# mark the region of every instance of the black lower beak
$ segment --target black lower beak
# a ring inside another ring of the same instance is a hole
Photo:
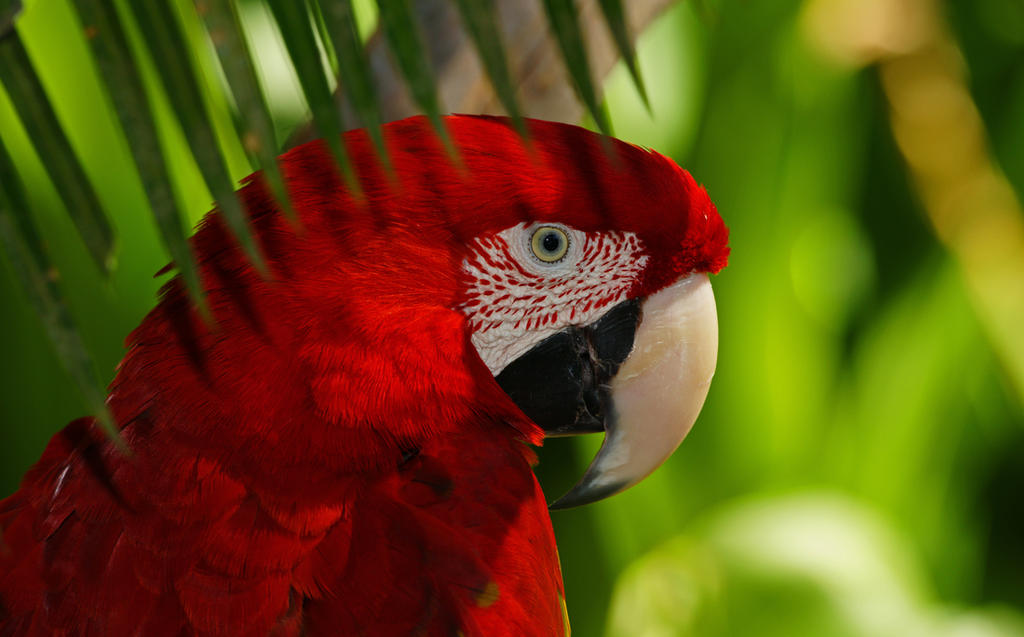
[[[497,382],[519,407],[550,436],[561,436],[604,431],[611,407],[609,383],[632,350],[635,333],[641,318],[641,301],[629,300],[617,305],[594,324],[587,326],[572,326],[547,338],[506,366],[496,378]]]
[[[524,412],[551,436],[605,431],[601,448],[576,486],[549,506],[553,509],[582,505],[613,495],[640,482],[670,456],[693,426],[706,398],[717,362],[718,328],[714,297],[707,274],[694,272],[644,299],[620,303],[592,325],[570,327],[545,339],[503,369],[495,379]]]

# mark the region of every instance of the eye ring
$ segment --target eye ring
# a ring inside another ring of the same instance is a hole
[[[535,257],[545,263],[555,263],[563,259],[569,250],[569,235],[562,229],[555,226],[540,226],[533,231],[530,242],[531,249]]]

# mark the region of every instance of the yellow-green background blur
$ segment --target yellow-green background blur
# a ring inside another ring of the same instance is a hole
[[[607,98],[617,135],[672,156],[706,186],[731,230],[731,265],[714,279],[721,326],[719,368],[704,410],[690,436],[665,466],[633,490],[589,507],[554,514],[574,635],[798,637],[897,636],[979,637],[1024,635],[1024,217],[1024,4],[1018,0],[816,0],[722,0],[679,4],[643,34],[638,47],[655,117],[648,117],[621,67],[607,80]],[[0,135],[14,156],[62,278],[62,286],[106,383],[123,353],[123,338],[153,304],[160,281],[151,276],[169,259],[157,239],[132,162],[65,0],[30,1],[20,24],[27,47],[120,236],[119,268],[109,284],[93,268],[1,89]],[[0,495],[10,494],[55,430],[85,411],[4,260],[0,257]],[[246,16],[261,37],[260,56],[282,137],[303,117],[303,103],[260,12]],[[557,496],[579,476],[601,441],[599,437],[549,442],[538,471],[549,497]],[[179,196],[196,222],[211,202],[161,99],[160,123]],[[231,114],[222,97],[210,91],[236,179],[252,170],[231,134]],[[193,44],[208,55],[193,23]]]

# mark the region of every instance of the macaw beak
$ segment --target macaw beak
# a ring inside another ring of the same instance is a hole
[[[580,481],[571,490],[549,506],[556,509],[578,506],[614,495],[640,482],[670,456],[693,426],[706,397],[717,361],[718,331],[715,301],[707,274],[694,273],[647,298],[620,303],[591,325],[570,327],[546,339],[508,365],[495,379],[522,410],[551,436],[573,435],[604,430],[605,438],[601,448]]]

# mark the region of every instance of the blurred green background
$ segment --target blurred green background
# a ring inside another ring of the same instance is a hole
[[[1024,316],[1020,193],[1024,192],[1024,4],[1017,0],[979,0],[942,3],[869,0],[679,3],[640,37],[639,53],[654,112],[648,116],[622,68],[615,69],[604,87],[617,136],[670,154],[706,186],[731,230],[732,262],[714,281],[721,325],[719,369],[695,429],[669,462],[641,485],[608,501],[554,515],[574,634],[621,636],[1024,636]],[[97,274],[0,88],[0,136],[15,156],[72,308],[105,381],[112,377],[128,332],[153,304],[160,281],[151,276],[168,260],[151,225],[133,164],[70,13],[62,0],[30,2],[20,24],[27,47],[121,238],[118,270],[109,283]],[[54,431],[85,411],[4,259],[0,261],[0,494],[11,493]],[[211,200],[157,89],[147,77],[165,119],[161,131],[180,200],[198,221]],[[601,440],[592,438],[551,441],[542,451],[538,472],[550,498],[579,477]],[[269,29],[259,50],[282,138],[304,115],[302,101]],[[251,172],[245,154],[232,136],[230,106],[210,90],[235,178]],[[191,31],[196,48],[206,50],[196,23]],[[250,28],[265,19],[253,9]]]

